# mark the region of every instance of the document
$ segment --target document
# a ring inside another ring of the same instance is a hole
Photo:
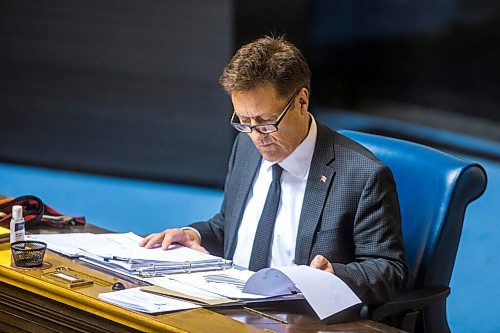
[[[157,313],[175,311],[197,308],[201,307],[191,302],[190,302],[158,295],[151,293],[141,291],[141,288],[137,287],[112,292],[102,293],[98,295],[98,298],[113,304],[130,309],[147,313]]]
[[[242,305],[255,302],[276,301],[285,301],[293,299],[303,299],[301,292],[285,292],[281,294],[266,295],[247,293],[243,292],[246,283],[255,273],[248,270],[239,270],[234,268],[229,270],[221,271],[202,272],[187,274],[178,274],[155,278],[148,279],[146,280],[154,286],[146,287],[142,287],[142,290],[158,294],[167,295],[193,301],[198,304],[207,305],[229,305],[240,304]]]
[[[321,320],[340,312],[362,302],[353,291],[339,278],[333,274],[306,266],[289,266],[291,267],[271,268],[265,268],[252,275],[241,292],[270,296],[281,295],[287,293],[300,291],[304,297]]]
[[[324,319],[358,304],[362,302],[357,296],[342,280],[333,274],[306,266],[289,266],[291,267],[270,268],[263,269],[255,273],[247,270],[230,269],[225,271],[205,272],[186,274],[177,274],[147,280],[157,287],[150,287],[142,288],[153,292],[192,300],[201,304],[211,305],[237,303],[245,304],[255,302],[275,301],[279,300],[284,301],[294,299],[305,299],[311,306],[320,319]]]
[[[209,292],[214,295],[225,298],[236,300],[242,300],[263,299],[268,297],[268,295],[261,295],[253,293],[246,293],[242,291],[246,283],[254,273],[254,272],[247,270],[239,270],[234,268],[222,271],[211,271],[186,274],[179,274],[168,276],[167,278],[183,285],[187,288],[189,287],[196,288],[205,292]],[[270,295],[274,297],[278,295]]]
[[[159,277],[148,278],[147,282],[153,285],[165,289],[161,293],[173,295],[173,291],[183,298],[190,299],[202,303],[209,304],[235,302],[233,301],[235,300],[216,292],[216,290],[211,290],[211,286],[206,286],[203,288],[195,283],[185,283],[189,281],[189,277],[201,273],[192,273],[190,274],[181,274]],[[144,288],[148,289],[149,287]]]
[[[129,233],[113,233],[99,234],[83,233],[36,235],[29,235],[28,239],[37,240],[45,242],[50,250],[72,257],[78,257],[87,262],[127,275],[137,277],[146,277],[159,276],[167,274],[226,269],[232,267],[232,261],[197,251],[178,245],[172,245],[167,252],[158,247],[153,249],[147,249],[138,245],[143,238],[131,232]]]

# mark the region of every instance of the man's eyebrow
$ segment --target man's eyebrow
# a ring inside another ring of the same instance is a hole
[[[241,117],[236,114],[236,115],[240,120],[245,119],[245,120],[250,119],[255,119],[253,120],[259,121],[272,120],[273,118],[272,116],[266,117],[258,115],[258,116],[251,117],[245,116],[241,116]]]

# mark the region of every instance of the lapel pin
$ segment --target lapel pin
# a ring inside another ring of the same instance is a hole
[[[320,179],[322,183],[323,182],[326,183],[327,177],[323,175],[322,175]]]

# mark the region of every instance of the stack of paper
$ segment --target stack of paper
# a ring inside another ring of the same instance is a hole
[[[39,240],[47,243],[49,249],[71,257],[78,257],[82,260],[129,276],[149,277],[177,273],[183,273],[199,271],[226,269],[232,267],[232,261],[222,259],[222,258],[203,253],[178,245],[171,246],[167,252],[158,247],[154,249],[147,249],[138,245],[143,238],[133,233],[114,233],[106,234],[74,233],[72,234],[29,235],[27,239]]]
[[[190,309],[201,307],[191,302],[190,302],[168,297],[158,295],[141,291],[140,288],[131,288],[114,292],[102,293],[98,295],[99,298],[110,303],[134,310],[147,313],[157,313]]]
[[[158,287],[147,287],[142,289],[161,294],[188,299],[204,305],[218,305],[232,303],[245,303],[299,299],[304,299],[309,303],[320,319],[323,319],[361,303],[361,301],[347,285],[339,278],[333,274],[306,266],[291,266],[278,268],[266,268],[254,273],[250,271],[233,269],[217,272],[203,272],[188,274],[180,274],[151,279],[147,281]]]
[[[187,274],[178,274],[155,278],[147,280],[152,284],[170,290],[179,291],[186,295],[186,298],[194,297],[193,299],[210,304],[215,301],[215,303],[222,301],[225,303],[230,301],[235,302],[270,298],[269,296],[243,292],[243,288],[247,282],[255,273],[247,270],[239,270],[234,268],[222,271],[210,271]]]

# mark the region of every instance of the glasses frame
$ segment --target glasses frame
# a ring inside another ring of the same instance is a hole
[[[302,88],[301,88],[291,97],[286,106],[274,123],[270,124],[266,124],[246,125],[239,122],[235,122],[234,119],[236,115],[235,110],[233,113],[230,121],[230,125],[234,127],[237,131],[245,133],[251,133],[254,128],[259,132],[263,134],[267,134],[272,133],[278,131],[278,126],[290,108],[294,101],[296,96],[298,95]],[[272,130],[265,130],[266,127],[270,128]]]

